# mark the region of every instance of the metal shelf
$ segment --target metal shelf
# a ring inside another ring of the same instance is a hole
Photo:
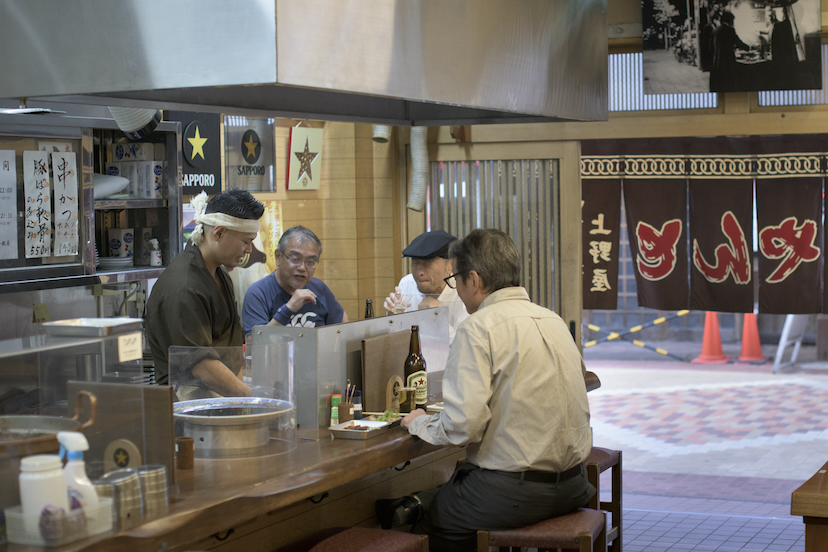
[[[168,206],[167,199],[134,199],[102,199],[94,201],[94,210],[119,209],[161,208]]]
[[[101,284],[117,283],[124,282],[132,282],[140,280],[159,278],[165,267],[154,267],[142,266],[132,268],[125,270],[114,270],[110,271],[96,270],[95,276],[99,278]]]

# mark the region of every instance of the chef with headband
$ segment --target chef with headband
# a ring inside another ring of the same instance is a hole
[[[179,400],[217,396],[249,396],[251,391],[242,381],[240,372],[243,362],[229,362],[217,348],[242,347],[243,331],[236,307],[232,283],[225,267],[231,269],[239,265],[245,256],[252,252],[252,244],[259,230],[259,220],[264,212],[264,206],[245,190],[227,190],[208,200],[204,192],[193,198],[191,204],[195,211],[194,220],[197,224],[184,251],[171,262],[153,287],[147,304],[146,331],[154,362],[157,383],[174,385]],[[173,349],[174,359],[169,356],[169,347],[188,347],[180,350]]]

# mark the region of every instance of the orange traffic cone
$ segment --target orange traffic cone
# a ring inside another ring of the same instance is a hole
[[[745,313],[744,318],[741,351],[737,361],[746,362],[755,362],[759,361],[764,362],[767,358],[762,354],[756,317],[753,313]]]
[[[717,364],[724,364],[728,362],[730,357],[724,355],[722,350],[719,326],[717,313],[708,311],[706,314],[702,348],[701,354],[690,362],[694,363]]]

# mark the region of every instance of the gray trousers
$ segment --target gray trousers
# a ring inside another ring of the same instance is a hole
[[[580,474],[560,482],[533,482],[511,477],[502,472],[483,469],[469,463],[463,463],[449,481],[441,487],[416,494],[423,506],[423,514],[410,530],[414,533],[428,535],[431,552],[455,552],[476,550],[476,531],[481,530],[498,530],[527,526],[552,517],[568,513],[587,504],[597,490],[587,480],[586,470],[582,467]]]

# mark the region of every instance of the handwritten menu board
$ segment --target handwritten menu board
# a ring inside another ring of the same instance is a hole
[[[51,246],[52,218],[50,195],[51,191],[49,167],[49,154],[41,151],[23,151],[23,165],[25,204],[25,257],[30,258],[47,257],[51,256]]]
[[[75,153],[51,153],[54,183],[55,223],[55,242],[54,247],[56,256],[77,255],[78,251],[78,186],[76,160]]]
[[[15,150],[0,150],[0,259],[15,259],[19,258],[18,243],[17,210],[17,190],[15,156]]]

